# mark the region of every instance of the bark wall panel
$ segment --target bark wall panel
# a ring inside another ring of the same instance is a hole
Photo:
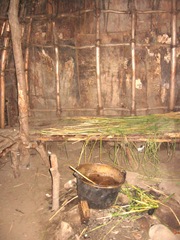
[[[131,1],[123,0],[122,1],[116,0],[110,1],[112,0],[108,1],[104,4],[106,4],[106,9],[113,9],[125,11],[128,10],[129,6],[129,5]],[[100,1],[103,2],[103,0]]]
[[[95,34],[95,13],[93,12],[89,12],[85,13],[77,19],[78,23],[76,27],[77,29],[77,33],[82,34]]]
[[[0,6],[0,16],[2,17],[6,17],[7,15],[8,10],[9,6],[9,1],[1,1]]]
[[[178,106],[176,109],[180,109],[180,47],[178,47],[177,50],[177,64],[176,79],[177,82],[176,85],[177,86],[175,90],[175,105]]]
[[[157,0],[159,1],[154,1],[154,6],[156,7],[157,5],[157,8],[154,9],[158,9],[158,7],[159,5],[159,9],[167,11],[165,10],[169,9],[170,11],[171,7],[171,1],[165,0]]]
[[[59,44],[63,43],[61,41],[65,40],[74,39],[75,37],[76,30],[75,29],[75,25],[76,19],[70,18],[64,18],[56,20],[56,32],[58,40],[59,40]],[[51,33],[52,35],[52,32]]]
[[[129,31],[131,30],[131,18],[129,14],[125,14],[119,15],[120,14],[109,13],[108,19],[107,30],[108,33],[114,32]]]
[[[143,41],[146,39],[142,36],[145,35],[149,35],[151,30],[152,30],[152,15],[150,14],[139,14],[137,15],[136,26],[137,42],[144,40]]]
[[[59,52],[60,54],[60,63],[61,61],[60,70],[60,90],[61,102],[62,108],[66,109],[67,108],[74,108],[78,106],[79,94],[79,85],[77,73],[76,57],[76,53],[74,49],[66,48],[60,48]]]
[[[31,69],[29,77],[30,81],[29,80],[30,92],[30,107],[33,109],[40,109],[53,110],[53,108],[55,112],[56,107],[56,103],[55,78],[53,52],[51,52],[42,48],[35,48],[30,55],[30,66],[29,68]]]
[[[72,12],[78,10],[78,9],[80,6],[80,1],[78,5],[78,1],[70,0],[63,0],[59,2],[59,13],[67,13]],[[83,1],[82,4],[83,6]]]
[[[57,58],[55,58],[55,48],[58,49],[59,59],[59,67],[60,101],[62,109],[62,115],[83,115],[90,114],[95,116],[98,102],[97,93],[96,68],[96,51],[97,43],[100,43],[100,75],[102,94],[102,104],[105,109],[104,114],[130,114],[132,95],[132,54],[131,50],[132,38],[131,20],[132,16],[131,10],[133,6],[133,1],[121,0],[98,1],[86,0],[64,0],[56,1],[38,0],[39,1],[23,0],[20,6],[20,18],[23,28],[23,34],[22,41],[24,53],[27,46],[30,50],[29,67],[30,107],[33,112],[42,112],[53,111],[52,115],[56,113],[56,92],[57,86],[55,72],[55,64],[57,64]],[[149,1],[145,0],[135,0],[136,17],[135,26],[135,75],[135,95],[137,114],[142,114],[163,111],[168,111],[171,73],[171,24],[171,0],[165,0]],[[180,95],[179,91],[180,85],[180,52],[179,48],[180,36],[180,11],[177,14],[177,70],[175,95],[176,109],[180,106]],[[14,77],[14,71],[11,75],[9,69],[15,69],[11,61],[7,63],[6,85],[8,86],[10,78]],[[100,37],[96,37],[96,20],[97,9],[94,7],[100,8]],[[0,16],[4,17],[9,1],[2,0],[0,7]],[[27,45],[28,25],[30,22],[32,16],[32,28],[29,46]],[[12,85],[7,88],[7,95],[10,95],[10,90],[17,81],[12,81]],[[2,30],[4,22],[2,17],[0,20],[0,29]],[[178,9],[180,10],[180,1],[177,0]],[[0,42],[0,47],[3,47],[3,38]],[[121,14],[114,13],[121,10]],[[152,108],[149,112],[146,108]],[[74,113],[71,109],[75,109]]]
[[[146,49],[145,49],[140,48],[136,49],[136,85],[135,83],[136,90],[136,105],[137,109],[145,109],[148,107],[147,102],[147,80],[148,82],[147,75],[147,61],[148,61],[147,57],[147,53]]]
[[[159,52],[158,51],[154,51],[150,49],[148,50],[147,63],[147,104],[149,108],[156,108],[161,106],[161,100],[160,96],[161,88],[161,66],[160,62],[161,56]],[[154,112],[153,110],[152,112]]]
[[[180,12],[178,12],[177,17],[177,40],[179,44],[180,42]]]
[[[106,108],[115,107],[115,108],[120,107],[125,108],[125,109],[130,107],[130,99],[131,85],[131,81],[128,77],[129,74],[131,74],[131,60],[129,56],[130,56],[130,47],[110,47],[108,48],[102,48],[101,51],[101,68],[102,74],[101,78],[102,86],[103,106]]]
[[[35,45],[39,44],[39,45],[43,46],[44,44],[44,46],[53,40],[49,39],[48,38],[48,27],[47,22],[40,21],[42,22],[33,21],[32,28],[32,34],[31,32],[32,38],[31,36],[30,44]],[[52,36],[52,31],[51,33],[51,38]]]
[[[89,50],[91,49],[81,49],[83,50],[79,50],[78,58],[79,60],[79,84],[80,102],[80,106],[82,106],[84,108],[96,108],[97,100],[97,95],[96,76],[96,68],[95,53],[95,49]]]
[[[17,104],[18,106],[17,97],[17,87],[14,86],[17,86],[16,76],[15,71],[9,71],[5,73],[5,79],[8,79],[8,84],[6,81],[5,90],[6,94],[5,107],[5,123],[10,126],[14,126],[17,123],[18,119],[18,109]]]

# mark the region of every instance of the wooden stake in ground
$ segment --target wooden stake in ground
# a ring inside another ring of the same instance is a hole
[[[83,200],[81,201],[80,201],[78,205],[79,209],[80,216],[81,220],[81,223],[84,224],[88,223],[88,222],[90,218],[90,210],[88,204],[88,202],[84,200]]]
[[[18,151],[18,143],[17,143],[12,147],[11,152],[11,166],[13,170],[14,177],[17,178],[20,176],[19,166]]]
[[[50,158],[51,166],[50,170],[52,177],[52,210],[56,211],[59,207],[59,198],[60,182],[60,174],[58,170],[58,165],[57,156],[55,154],[51,154]]]

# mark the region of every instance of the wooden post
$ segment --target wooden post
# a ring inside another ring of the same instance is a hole
[[[171,71],[170,88],[170,92],[169,109],[171,111],[173,111],[175,107],[175,93],[176,75],[176,53],[177,35],[177,14],[176,10],[177,7],[176,0],[172,0],[172,21],[171,38]]]
[[[5,71],[7,55],[7,49],[9,45],[9,35],[10,29],[8,21],[7,21],[3,24],[5,24],[4,31],[5,34],[4,39],[4,48],[2,52],[1,61],[1,68],[0,85],[0,92],[1,96],[0,101],[0,106],[1,124],[0,123],[2,129],[3,128],[5,127]]]
[[[10,1],[9,14],[9,20],[11,31],[13,50],[15,65],[17,79],[18,91],[18,100],[19,116],[20,132],[20,136],[22,143],[22,154],[20,153],[21,161],[22,165],[24,165],[28,166],[29,164],[29,160],[28,160],[30,156],[29,153],[29,135],[28,114],[28,107],[27,92],[26,81],[25,72],[25,68],[23,60],[23,56],[21,44],[21,27],[18,20],[19,0],[12,0]],[[21,156],[24,156],[24,158],[22,157]]]
[[[12,41],[13,49],[15,64],[17,80],[18,88],[18,102],[19,112],[20,132],[20,136],[22,141],[24,145],[29,145],[29,136],[28,115],[27,94],[26,89],[28,88],[26,87],[25,74],[25,68],[23,60],[23,56],[21,44],[21,27],[18,20],[18,14],[19,0],[11,0],[10,2],[9,15],[9,22],[10,24]]]
[[[61,108],[60,93],[60,85],[59,68],[59,51],[57,43],[57,39],[55,27],[55,23],[54,21],[52,25],[53,27],[53,35],[54,41],[55,57],[55,71],[56,87],[56,110],[57,116],[60,116],[61,112]]]
[[[11,152],[11,166],[13,170],[14,177],[17,178],[20,176],[19,164],[18,153],[18,143],[17,143],[12,147]]]
[[[59,205],[59,198],[60,182],[60,174],[58,170],[58,165],[57,156],[55,154],[51,154],[50,158],[51,166],[50,170],[52,177],[52,184],[53,182],[52,191],[52,210],[56,211],[57,209],[58,211]]]
[[[29,46],[31,33],[32,25],[32,18],[30,18],[30,21],[28,26],[28,30],[26,43],[25,56],[25,76],[26,86],[27,98],[27,102],[29,108],[29,84],[28,79],[29,63]],[[28,111],[29,113],[30,115],[30,111]]]
[[[131,18],[132,16],[131,21],[131,49],[132,65],[132,100],[131,111],[131,115],[136,115],[136,102],[135,97],[136,93],[135,95],[136,90],[135,86],[136,82],[134,81],[136,81],[135,66],[135,24],[136,20],[135,5],[134,0],[133,1],[131,9]]]
[[[101,88],[101,84],[100,67],[100,12],[99,5],[100,4],[97,4],[95,11],[96,11],[96,42],[96,73],[97,89],[98,105],[98,115],[102,115],[103,114],[102,99]],[[99,3],[99,0],[98,1],[98,3]]]

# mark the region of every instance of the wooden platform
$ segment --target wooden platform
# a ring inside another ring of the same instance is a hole
[[[123,140],[138,142],[148,141],[150,139],[159,142],[180,142],[180,111],[175,113],[171,113],[165,114],[143,116],[129,117],[112,117],[108,118],[100,117],[87,117],[67,118],[63,118],[39,121],[31,121],[30,126],[30,134],[31,140],[37,141],[83,141],[92,140],[115,141],[125,141]]]
[[[33,142],[63,141],[88,141],[92,140],[99,141],[97,140],[108,141],[121,141],[142,142],[152,140],[156,142],[180,142],[180,112],[175,112],[177,113],[172,113],[155,115],[131,117],[111,117],[107,118],[95,117],[60,118],[50,119],[30,119],[29,124],[29,133],[30,141]],[[13,147],[15,143],[20,140],[18,128],[6,128],[0,130],[0,157],[8,152]]]

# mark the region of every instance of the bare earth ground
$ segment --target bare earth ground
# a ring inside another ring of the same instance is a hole
[[[157,223],[162,222],[163,217],[160,221],[156,216],[145,213],[139,216],[138,220],[120,219],[117,218],[113,219],[105,218],[112,209],[98,210],[90,210],[91,216],[88,225],[81,224],[76,200],[70,204],[53,218],[50,222],[49,218],[55,213],[51,211],[51,177],[49,171],[44,165],[38,154],[32,150],[31,153],[31,165],[29,169],[21,169],[21,175],[18,179],[14,179],[9,155],[0,160],[0,240],[61,240],[66,239],[67,233],[63,238],[60,234],[60,227],[61,221],[67,222],[72,229],[71,231],[72,235],[69,239],[87,239],[98,240],[102,239],[141,240],[149,240],[148,231],[151,225]],[[159,153],[160,159],[160,163],[157,171],[154,176],[149,176],[144,178],[136,172],[130,171],[126,165],[122,166],[127,172],[127,182],[142,187],[149,184],[157,187],[168,194],[175,194],[174,197],[180,204],[180,194],[179,190],[180,182],[180,151],[179,146],[174,153],[172,158],[168,160],[166,149],[162,149]],[[76,144],[68,143],[64,144],[60,143],[47,144],[47,149],[53,153],[57,154],[59,165],[59,169],[61,176],[61,184],[60,201],[63,202],[65,198],[70,198],[76,195],[76,188],[69,192],[64,189],[64,184],[73,178],[73,174],[69,167],[71,165],[75,167],[77,166],[82,146],[81,142]],[[105,146],[102,151],[101,162],[111,163],[109,156],[109,148]],[[96,146],[92,156],[91,161],[95,162],[99,162],[99,150]],[[170,226],[179,239],[177,223],[169,217],[171,223],[175,222],[175,226]],[[177,215],[180,213],[177,208]],[[165,218],[165,225],[167,223]],[[83,163],[83,159],[80,161]],[[104,225],[104,227],[98,227]]]

